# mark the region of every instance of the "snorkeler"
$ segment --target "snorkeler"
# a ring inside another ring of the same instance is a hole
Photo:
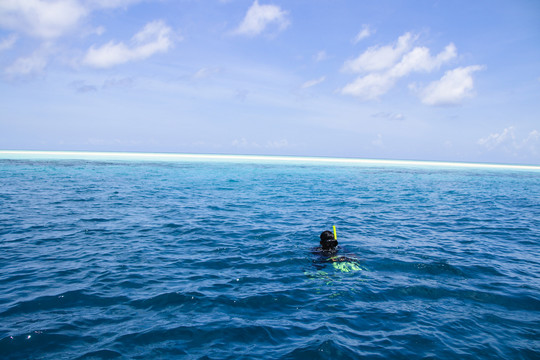
[[[333,267],[337,269],[345,272],[361,270],[359,266],[359,262],[356,258],[352,258],[347,256],[337,256],[338,250],[338,242],[336,238],[335,232],[333,233],[327,230],[322,232],[320,235],[320,247],[315,248],[315,253],[319,258],[313,261],[313,265],[320,270],[325,267],[325,263],[332,263]]]

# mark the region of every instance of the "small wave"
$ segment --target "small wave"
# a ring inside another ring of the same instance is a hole
[[[156,327],[152,330],[121,335],[116,338],[115,342],[121,348],[132,349],[135,347],[155,348],[162,344],[174,342],[177,347],[188,349],[195,347],[201,344],[205,344],[207,349],[215,348],[219,358],[223,357],[223,353],[234,353],[234,350],[237,346],[245,351],[251,348],[250,353],[238,354],[239,356],[246,355],[258,357],[264,354],[257,350],[266,346],[274,346],[279,345],[281,340],[287,337],[289,331],[284,327],[277,327],[261,325],[238,324],[233,320],[221,321],[208,322],[204,326],[188,325],[183,325],[171,328]],[[212,358],[211,351],[203,351]],[[248,344],[258,344],[252,347],[245,346]]]
[[[90,218],[82,218],[78,221],[85,223],[85,222],[94,223],[100,223],[114,221],[118,220],[119,219],[112,218],[94,217]]]
[[[0,340],[0,357],[3,359],[34,359],[42,358],[44,353],[60,353],[68,347],[77,344],[83,344],[94,343],[98,340],[91,336],[69,335],[58,333],[53,330],[39,330],[17,335],[10,335]]]
[[[347,346],[340,344],[336,341],[332,340],[327,340],[323,341],[319,340],[313,340],[306,344],[296,348],[281,358],[284,359],[357,359],[360,357],[368,355],[374,355],[367,352],[361,352],[353,350]],[[384,357],[372,357],[375,359]]]
[[[481,265],[463,265],[459,267],[464,274],[468,278],[476,278],[485,277],[489,278],[494,277],[502,277],[505,275],[500,272],[493,266]]]
[[[205,296],[200,293],[193,293],[183,294],[176,292],[170,292],[151,297],[152,298],[134,300],[129,303],[132,306],[136,308],[151,309],[162,309],[171,306],[180,306],[192,301],[200,299]]]
[[[75,290],[62,293],[58,295],[50,296],[43,296],[27,301],[19,302],[0,314],[3,316],[8,316],[16,314],[26,314],[56,309],[64,309],[76,307],[84,307],[109,306],[127,302],[129,298],[122,296],[106,297],[93,294],[88,294],[83,290]]]
[[[168,223],[161,226],[165,228],[175,229],[184,227],[184,225],[183,224],[173,223]]]
[[[88,352],[84,354],[77,358],[79,360],[84,360],[103,359],[116,359],[114,358],[122,357],[122,354],[116,351],[111,350],[107,349],[101,349],[103,350],[99,350]]]
[[[386,260],[386,261],[373,264],[372,267],[378,270],[389,270],[395,272],[403,273],[405,272],[436,276],[441,275],[447,275],[459,277],[466,277],[466,274],[458,267],[452,265],[445,261],[423,262],[411,262],[396,260]]]
[[[540,300],[527,295],[504,295],[499,293],[468,289],[451,289],[444,287],[435,287],[423,285],[414,285],[412,286],[403,286],[384,291],[379,294],[379,300],[385,301],[412,298],[418,298],[434,300],[448,298],[452,298],[461,301],[472,302],[484,304],[500,306],[510,310],[540,311]]]

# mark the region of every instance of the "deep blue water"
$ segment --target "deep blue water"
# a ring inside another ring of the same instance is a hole
[[[209,359],[398,359],[421,358],[454,359],[539,359],[540,353],[540,172],[526,171],[365,166],[340,166],[199,162],[110,162],[63,160],[0,160],[0,359],[139,359],[162,358]],[[363,270],[343,272],[313,254],[320,232],[337,226],[340,253],[357,258]]]

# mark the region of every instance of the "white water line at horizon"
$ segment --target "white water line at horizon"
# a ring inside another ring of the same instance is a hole
[[[365,159],[359,158],[344,158],[322,157],[294,156],[259,155],[237,155],[213,154],[156,153],[124,152],[97,152],[75,151],[46,151],[24,150],[0,150],[0,159],[69,159],[94,160],[98,159],[119,160],[163,161],[186,160],[229,161],[240,161],[244,162],[257,161],[265,161],[286,162],[290,163],[297,162],[322,163],[330,165],[335,164],[364,165],[416,166],[441,167],[499,169],[534,170],[540,170],[540,165],[491,164],[487,163],[478,163],[408,160]]]

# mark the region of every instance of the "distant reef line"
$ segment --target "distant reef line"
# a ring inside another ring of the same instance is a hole
[[[211,154],[165,153],[121,152],[62,151],[13,150],[0,150],[0,159],[24,159],[29,160],[48,159],[85,160],[106,160],[119,161],[123,160],[140,161],[213,161],[255,163],[265,162],[278,163],[307,163],[333,165],[382,166],[427,167],[472,168],[499,169],[534,170],[540,171],[540,165],[497,164],[487,163],[411,160],[370,159],[360,158],[314,157],[309,156],[255,155]]]

